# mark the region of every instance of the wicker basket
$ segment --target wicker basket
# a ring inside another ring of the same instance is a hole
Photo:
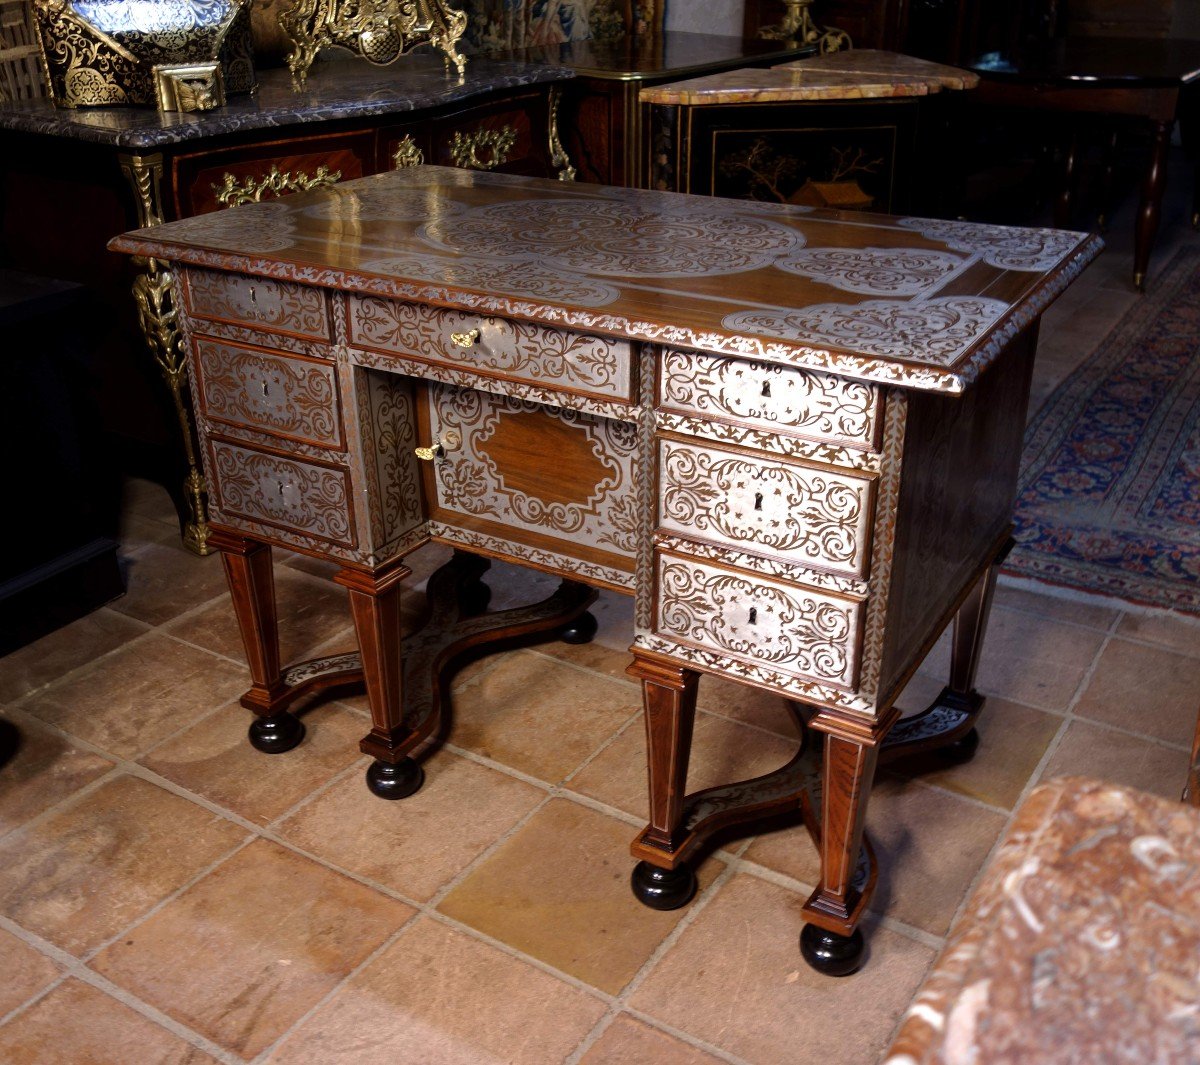
[[[0,0],[0,103],[45,97],[49,94],[33,21],[32,0]]]

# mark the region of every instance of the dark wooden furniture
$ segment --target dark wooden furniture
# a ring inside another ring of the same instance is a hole
[[[764,70],[737,70],[643,89],[640,100],[651,110],[646,135],[650,187],[696,193],[858,210],[953,216],[962,165],[954,150],[962,96],[979,81],[971,72],[889,52],[860,49],[796,61]]]
[[[415,760],[439,735],[437,703],[402,677],[398,636],[405,553],[430,539],[563,575],[562,598],[523,623],[501,617],[501,626],[555,624],[586,607],[579,583],[636,595],[633,676],[643,684],[649,752],[651,822],[635,842],[634,892],[650,906],[681,905],[695,887],[688,863],[712,831],[766,813],[802,809],[822,851],[822,880],[806,905],[805,957],[827,972],[848,972],[860,963],[863,939],[856,927],[875,880],[870,860],[860,864],[863,820],[874,768],[885,743],[895,752],[969,736],[983,700],[972,689],[996,562],[1007,540],[1039,315],[1098,251],[1099,241],[1076,234],[871,216],[422,167],[125,234],[112,247],[171,265],[192,373],[217,546],[223,551],[254,685],[242,701],[262,718],[258,740],[281,749],[298,735],[287,709],[299,687],[363,676],[374,723],[361,748],[376,758],[368,779],[377,794],[405,794],[420,783]],[[697,680],[706,671],[794,699],[810,740],[789,766],[770,777],[684,794]],[[335,561],[350,598],[362,654],[280,667],[271,589],[271,544]],[[956,629],[950,685],[926,714],[896,726],[895,697],[951,619]],[[481,603],[470,572],[461,584],[470,605]],[[465,639],[477,639],[486,618],[471,617]],[[443,651],[417,653],[443,664]]]
[[[510,54],[512,58],[570,68],[577,76],[563,87],[560,123],[564,144],[581,180],[604,184],[643,187],[647,170],[644,159],[644,110],[637,100],[641,89],[705,73],[774,65],[813,54],[813,47],[750,38],[744,39],[678,31],[667,31],[657,34],[628,35],[609,41],[588,40]]]
[[[115,539],[119,493],[115,470],[97,439],[96,414],[90,405],[89,380],[102,374],[91,345],[90,324],[97,309],[80,285],[9,270],[0,270],[0,442],[4,456],[6,491],[11,508],[0,538],[0,656],[124,593]]]
[[[882,1065],[949,1065],[954,1062],[1190,1062],[1200,1057],[1200,1037],[1195,1022],[1195,960],[1200,947],[1200,895],[1192,888],[1200,874],[1200,814],[1171,801],[1107,782],[1064,777],[1039,786],[1026,797],[906,1015]]]
[[[136,279],[128,264],[105,250],[107,239],[125,230],[424,162],[542,176],[569,174],[570,164],[556,133],[557,87],[572,74],[563,68],[474,59],[462,79],[447,73],[439,56],[417,54],[388,69],[357,62],[322,63],[313,68],[305,93],[294,93],[286,69],[263,72],[256,96],[235,98],[224,108],[203,113],[163,113],[143,108],[55,110],[47,99],[0,103],[0,208],[3,212],[3,256],[11,265],[88,285],[109,309],[93,326],[95,348],[108,368],[97,395],[109,431],[128,443],[125,464],[175,485],[187,545],[207,554],[206,490],[196,457],[183,356],[175,327],[169,275],[155,263],[141,264]],[[138,314],[127,295],[134,282]],[[159,375],[172,401],[164,404]]]
[[[1142,291],[1160,217],[1166,178],[1166,160],[1172,132],[1177,118],[1194,127],[1200,80],[1200,41],[1120,38],[1062,38],[1047,46],[1009,55],[990,53],[967,64],[982,77],[975,99],[979,104],[1061,114],[1068,117],[1097,114],[1144,124],[1151,135],[1141,185],[1135,235],[1133,284]],[[1066,165],[1055,210],[1056,224],[1066,224],[1072,208],[1076,158],[1075,143],[1065,154]]]

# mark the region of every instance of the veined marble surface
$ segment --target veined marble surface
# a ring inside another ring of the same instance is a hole
[[[850,49],[845,51],[798,60],[778,65],[778,69],[794,69],[873,76],[885,75],[923,78],[936,83],[943,89],[960,90],[975,88],[979,81],[979,75],[971,71],[893,52],[871,49]]]
[[[149,149],[242,131],[376,115],[399,114],[454,103],[498,89],[563,80],[575,76],[566,68],[478,58],[469,59],[464,76],[448,71],[439,55],[416,53],[382,69],[360,60],[315,63],[304,91],[294,93],[287,69],[260,71],[257,93],[231,97],[225,106],[208,112],[165,112],[143,107],[56,109],[49,99],[0,103],[0,129],[71,138],[120,148]]]
[[[595,334],[650,341],[936,391],[961,392],[1099,251],[1099,239],[1084,234],[913,219],[581,184],[422,165],[327,188],[178,221],[118,237],[111,246],[118,251],[532,321]]]

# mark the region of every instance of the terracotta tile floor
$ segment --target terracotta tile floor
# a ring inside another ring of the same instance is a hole
[[[628,844],[645,814],[643,743],[636,686],[623,675],[632,620],[628,600],[603,597],[597,642],[490,655],[457,677],[452,742],[428,763],[425,789],[407,801],[387,805],[366,792],[356,742],[368,726],[362,697],[310,706],[304,744],[272,759],[245,744],[244,669],[218,559],[199,559],[179,549],[165,492],[147,483],[130,483],[126,500],[128,597],[0,661],[0,713],[23,737],[17,757],[0,771],[0,1062],[443,1062],[862,1063],[876,1059],[1022,794],[1048,774],[1094,774],[1174,797],[1182,785],[1200,681],[1200,623],[1134,613],[1001,585],[979,676],[989,700],[976,759],[956,768],[934,759],[879,776],[868,820],[883,870],[867,928],[871,951],[865,969],[842,982],[816,978],[797,954],[800,908],[816,872],[816,854],[802,831],[788,827],[730,842],[701,868],[702,891],[691,907],[667,915],[643,909],[628,896]],[[701,686],[692,785],[761,772],[788,759],[796,734],[779,701],[706,679]],[[1114,246],[1045,318],[1035,394],[1043,397],[1129,306],[1128,208],[1114,226]],[[323,567],[295,557],[279,566],[286,652],[295,657],[353,645],[348,610]],[[491,574],[495,606],[539,596],[549,579],[498,566]],[[916,711],[939,689],[948,652],[943,640],[901,700]],[[1177,223],[1186,204],[1173,204],[1155,267],[1192,235]],[[430,549],[413,559],[416,583],[439,562]]]

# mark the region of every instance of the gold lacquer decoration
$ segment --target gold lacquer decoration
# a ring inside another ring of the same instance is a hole
[[[561,99],[561,93],[558,85],[551,88],[549,99],[549,145],[551,165],[559,170],[558,176],[560,181],[574,181],[576,177],[576,171],[561,141],[558,125],[558,116]]]
[[[809,10],[815,0],[783,0],[785,11],[784,17],[780,24],[759,29],[759,37],[763,39],[782,40],[794,45],[798,44],[815,45],[823,55],[852,47],[848,34],[838,29],[823,29],[815,23]]]
[[[223,76],[219,64],[214,62],[199,64],[166,64],[153,66],[159,110],[187,112],[210,110],[224,105],[225,99]]]
[[[212,185],[217,201],[221,206],[230,207],[260,202],[266,197],[277,197],[288,193],[332,186],[341,178],[341,171],[332,171],[325,165],[319,166],[311,176],[301,171],[280,172],[277,166],[272,165],[270,171],[261,178],[246,177],[241,183],[233,173],[225,173],[221,185]]]
[[[418,146],[411,135],[406,134],[398,143],[392,157],[395,170],[411,168],[422,165],[425,161],[424,153]]]
[[[250,0],[140,0],[139,4],[88,0],[33,0],[38,36],[55,104],[66,107],[107,106],[127,104],[161,105],[164,89],[157,68],[219,66],[221,93],[251,92],[255,86],[250,29]],[[215,77],[193,74],[185,78],[186,92],[166,90],[167,99],[179,105],[185,95],[192,106],[171,109],[201,110],[218,96]]]
[[[507,161],[516,141],[516,130],[510,126],[504,126],[497,130],[481,129],[465,135],[460,131],[455,131],[450,147],[450,154],[455,165],[462,168],[480,170],[491,170]],[[482,151],[488,153],[484,158],[479,157]]]
[[[467,15],[446,6],[443,0],[295,0],[294,4],[279,15],[280,26],[294,44],[287,59],[295,91],[302,91],[312,64],[321,48],[330,44],[346,48],[377,65],[388,65],[417,46],[427,43],[442,51],[448,67],[452,65],[460,75],[465,71],[466,59],[457,52],[457,43],[466,29]]]

